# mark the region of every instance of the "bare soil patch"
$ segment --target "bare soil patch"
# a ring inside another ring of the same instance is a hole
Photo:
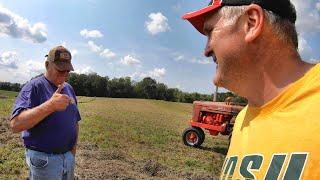
[[[165,166],[157,162],[151,160],[147,161],[137,161],[127,156],[125,152],[117,151],[103,151],[99,150],[97,145],[91,144],[79,143],[79,149],[77,153],[77,158],[76,177],[79,179],[121,179],[125,180],[142,179],[204,179],[213,179],[208,175],[204,175],[192,173],[188,173],[176,172]]]

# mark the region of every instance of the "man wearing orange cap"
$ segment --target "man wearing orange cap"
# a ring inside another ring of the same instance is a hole
[[[283,179],[287,180],[306,179],[320,179],[320,158],[319,154],[320,140],[319,134],[320,130],[320,112],[318,106],[320,102],[320,66],[303,62],[298,52],[298,36],[295,28],[296,12],[290,0],[214,0],[206,7],[197,11],[186,14],[183,18],[189,21],[201,34],[205,35],[208,39],[204,54],[208,57],[212,57],[217,66],[214,84],[228,89],[248,99],[248,105],[237,117],[229,150],[222,169],[220,179]]]
[[[11,127],[14,132],[22,132],[22,137],[24,145],[26,149],[26,161],[29,168],[29,179],[66,179],[70,180],[74,178],[75,154],[79,127],[78,122],[81,118],[77,107],[77,103],[75,93],[72,87],[66,82],[69,72],[73,70],[71,62],[71,54],[65,47],[59,46],[50,50],[45,63],[46,70],[45,74],[31,80],[23,87],[15,102],[10,123]]]

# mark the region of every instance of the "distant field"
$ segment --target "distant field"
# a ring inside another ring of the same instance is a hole
[[[79,150],[77,154],[77,159],[76,176],[80,179],[197,179],[209,179],[216,178],[222,165],[227,146],[227,140],[223,137],[219,137],[213,140],[208,134],[201,150],[184,146],[181,140],[181,133],[188,126],[188,122],[191,117],[192,109],[192,104],[177,103],[153,100],[100,98],[78,97],[79,106],[82,117],[80,128]],[[0,176],[4,179],[21,179],[21,177],[27,177],[27,169],[24,162],[24,150],[20,142],[19,135],[13,135],[8,129],[8,120],[16,93],[0,91],[0,111]]]

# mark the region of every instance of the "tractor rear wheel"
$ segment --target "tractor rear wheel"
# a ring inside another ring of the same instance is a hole
[[[191,127],[186,129],[185,129],[182,135],[182,138],[185,145],[194,147],[198,147],[203,143],[204,139],[204,133],[202,129],[200,128],[195,127]]]

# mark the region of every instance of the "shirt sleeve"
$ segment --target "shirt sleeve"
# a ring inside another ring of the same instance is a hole
[[[15,104],[14,102],[11,118],[11,120],[18,115],[24,110],[33,108],[37,104],[35,103],[36,99],[35,88],[32,84],[28,83],[22,89],[16,99]]]
[[[78,108],[78,103],[76,95],[74,91],[74,90],[71,85],[69,85],[72,92],[73,97],[75,101],[77,107],[76,110],[77,111],[76,114],[76,120],[79,121],[81,120],[81,116]]]
[[[82,120],[81,119],[80,113],[77,107],[76,118],[76,120],[78,121]]]

